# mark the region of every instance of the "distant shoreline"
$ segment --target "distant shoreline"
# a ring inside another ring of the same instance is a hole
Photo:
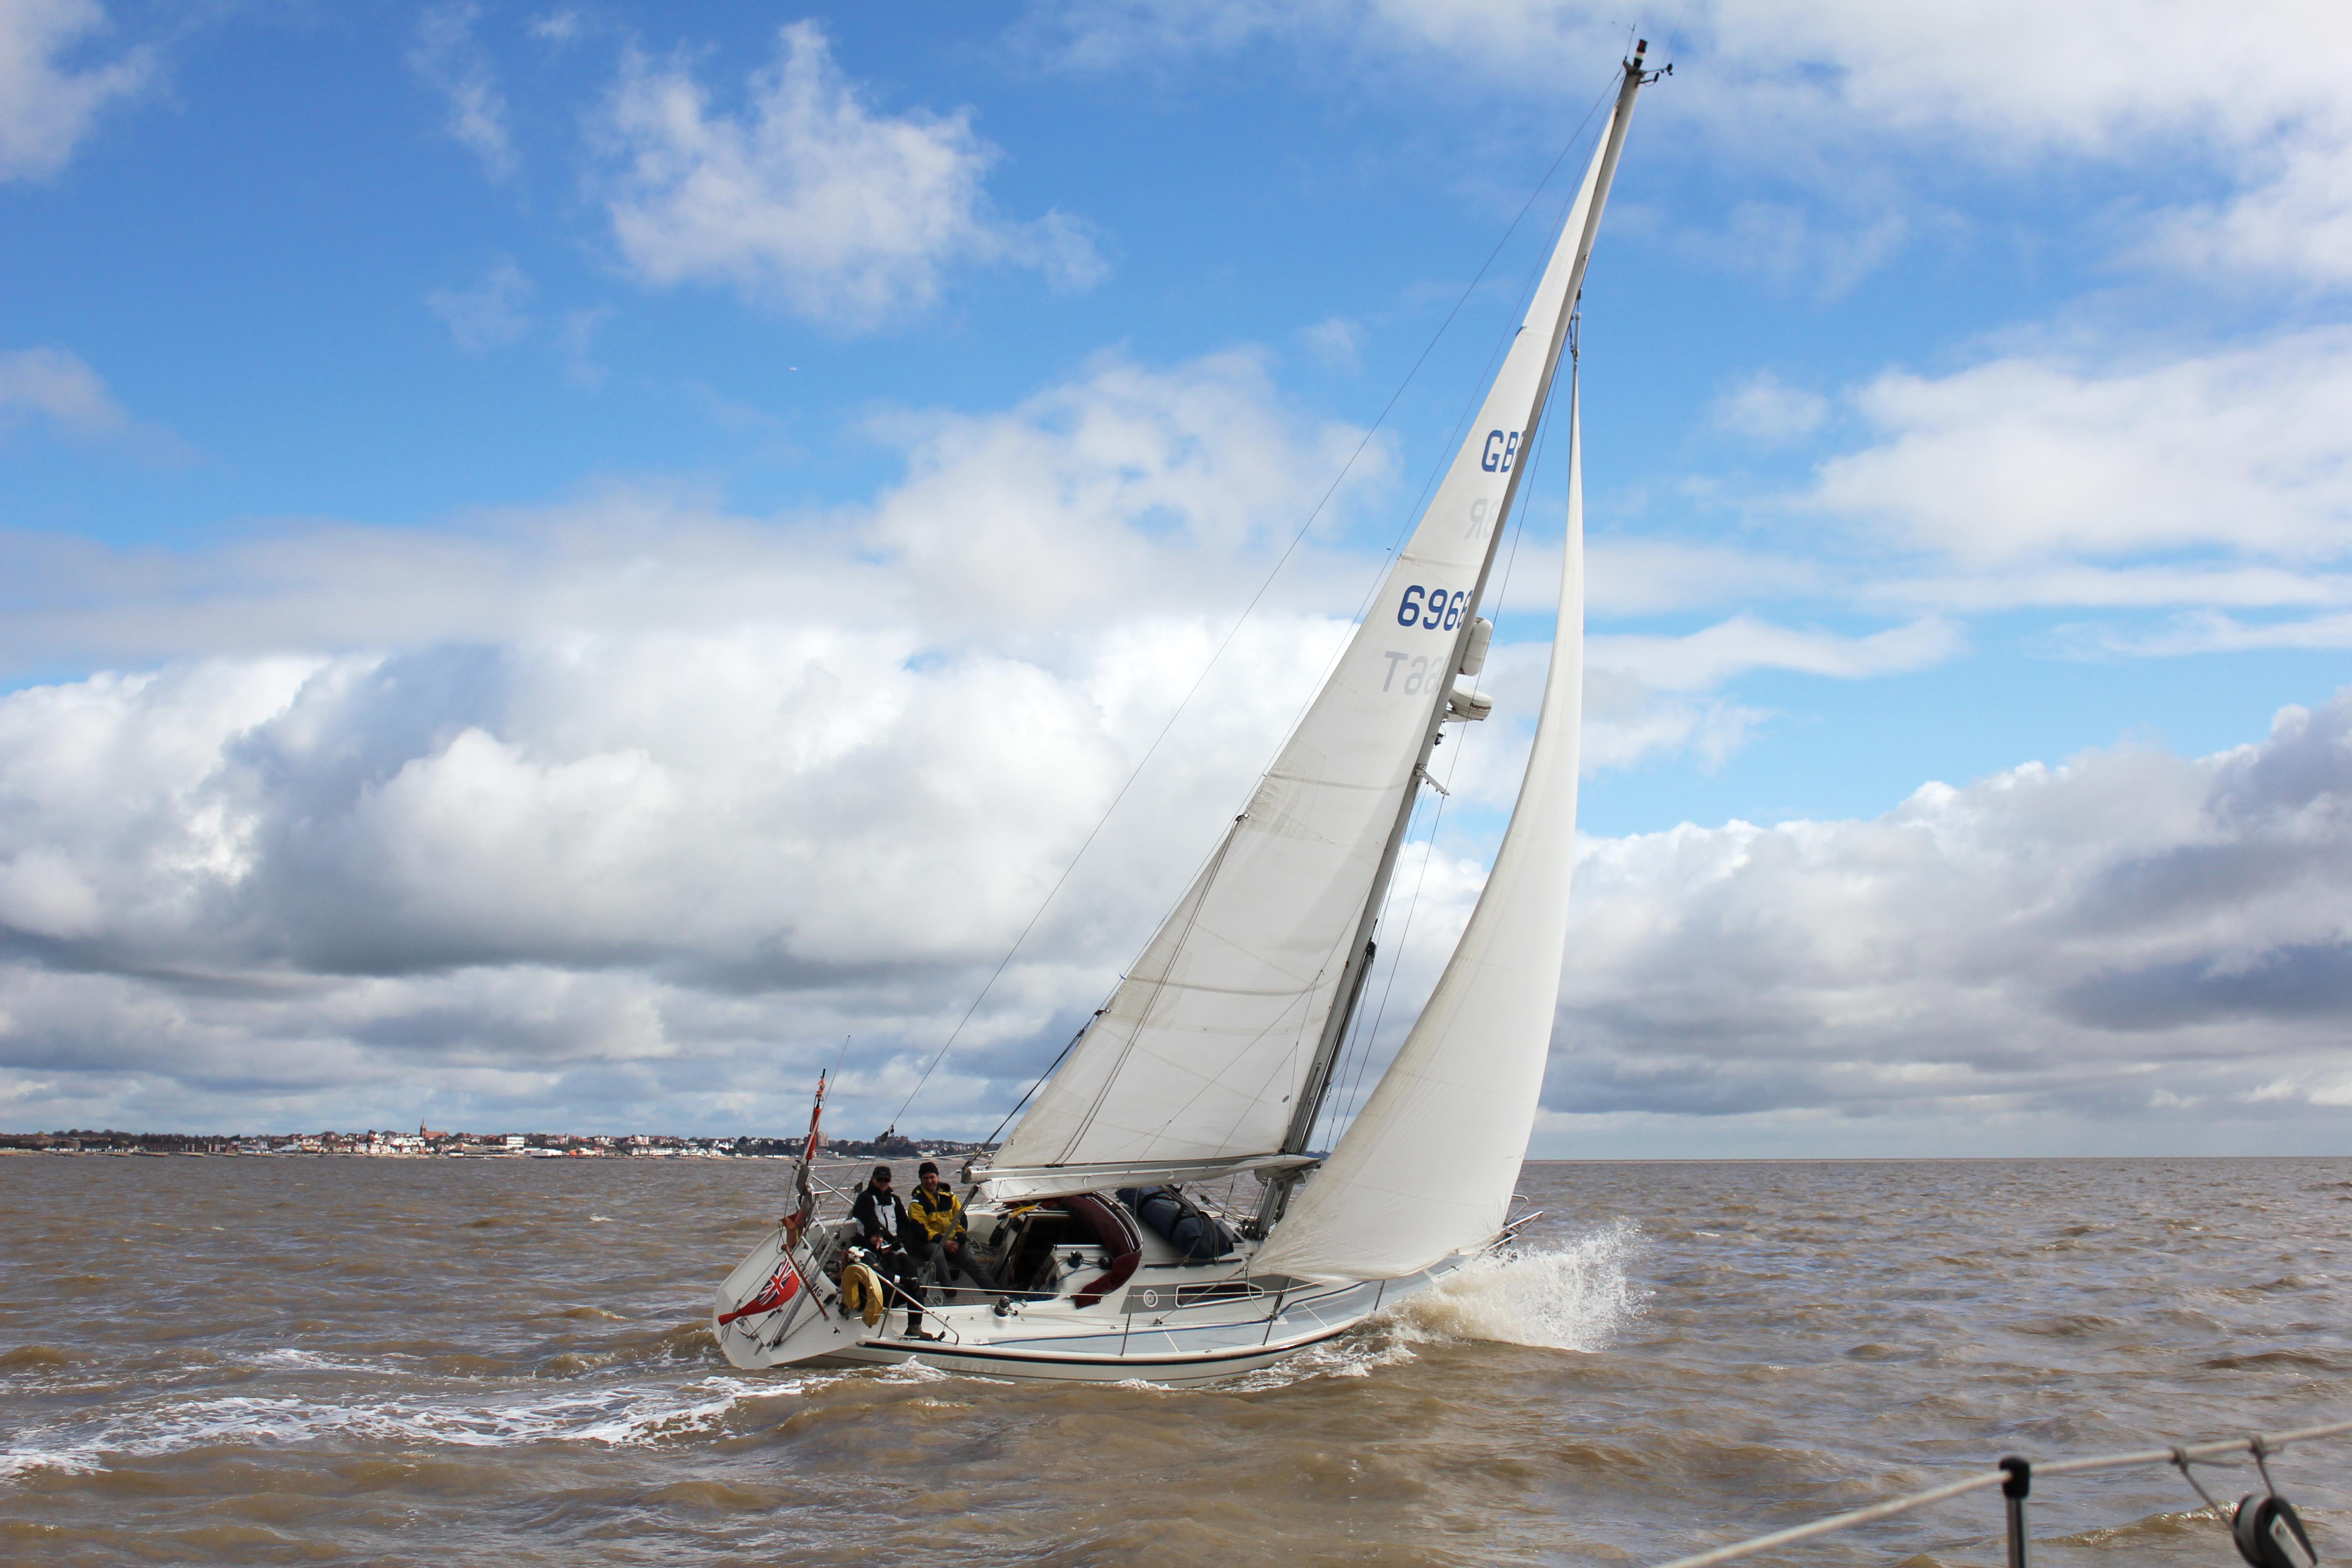
[[[0,1134],[0,1154],[69,1154],[275,1157],[331,1156],[403,1159],[444,1158],[671,1158],[787,1159],[800,1156],[805,1138],[699,1137],[667,1134],[475,1133],[420,1130],[415,1133],[377,1131],[356,1132],[200,1134],[82,1130]],[[925,1141],[895,1137],[886,1140],[827,1140],[819,1156],[839,1159],[965,1159],[991,1151],[994,1145],[944,1139]]]

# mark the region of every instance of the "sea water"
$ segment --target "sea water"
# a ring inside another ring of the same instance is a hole
[[[711,1286],[773,1220],[790,1167],[775,1162],[35,1157],[0,1159],[0,1561],[50,1563],[261,1563],[1217,1564],[1648,1563],[1956,1477],[2011,1452],[2056,1458],[2352,1418],[2352,1160],[1530,1164],[1521,1190],[1544,1213],[1520,1249],[1281,1366],[1202,1389],[1005,1384],[927,1370],[738,1373],[706,1328]],[[2163,1469],[2043,1481],[2029,1505],[2040,1563],[2225,1564],[2234,1554],[2179,1477]],[[1992,1564],[2000,1561],[1999,1498],[1983,1494],[1772,1555],[1780,1563]],[[2299,1447],[2272,1467],[2329,1560],[2352,1548],[2352,1443]],[[2200,1470],[2229,1501],[2256,1484],[2248,1468]]]

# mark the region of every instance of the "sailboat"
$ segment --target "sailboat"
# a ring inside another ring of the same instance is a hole
[[[1509,1241],[1514,1189],[1534,1122],[1561,975],[1574,843],[1582,668],[1583,572],[1580,430],[1570,352],[1569,498],[1558,627],[1526,774],[1482,894],[1436,987],[1387,1069],[1327,1157],[1309,1147],[1375,954],[1379,916],[1444,727],[1486,720],[1493,704],[1475,686],[1493,631],[1480,606],[1574,325],[1584,276],[1639,89],[1664,73],[1644,69],[1645,41],[1625,61],[1612,112],[1525,315],[1470,432],[1342,656],[1255,792],[1150,942],[993,1153],[966,1167],[970,1240],[993,1259],[998,1290],[952,1281],[879,1289],[846,1219],[819,1224],[809,1173],[821,1142],[814,1118],[796,1186],[798,1206],[719,1283],[710,1321],[735,1366],[925,1364],[1005,1378],[1202,1383],[1255,1370],[1335,1337]],[[1218,1213],[1197,1198],[1200,1184],[1254,1173],[1264,1196],[1248,1215]],[[927,1338],[896,1331],[912,1308]]]

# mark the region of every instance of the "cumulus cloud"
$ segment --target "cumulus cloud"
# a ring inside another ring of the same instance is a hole
[[[0,574],[24,588],[23,603],[0,623],[0,669],[25,670],[65,657],[113,666],[289,648],[337,652],[606,632],[667,631],[779,620],[855,618],[912,628],[919,647],[980,642],[1029,652],[1159,616],[1187,623],[1236,612],[1364,434],[1352,426],[1301,420],[1279,403],[1260,356],[1235,351],[1160,370],[1113,354],[1009,409],[978,414],[912,409],[874,417],[866,433],[903,458],[904,475],[866,507],[766,520],[733,515],[690,488],[621,485],[551,507],[485,511],[436,531],[326,524],[228,542],[207,552],[117,551],[93,542],[0,533]],[[1352,509],[1382,493],[1394,468],[1389,447],[1375,440],[1268,602],[1317,619],[1352,607],[1369,566],[1338,542]]]
[[[2006,356],[1941,378],[1889,372],[1860,391],[1857,406],[1881,435],[1877,444],[1823,464],[1812,499],[1819,508],[1885,528],[1897,540],[1973,566],[2069,555],[2109,558],[2194,546],[2305,564],[2341,557],[2352,545],[2352,436],[2336,412],[2352,399],[2352,331],[2332,326],[2283,334],[2265,342],[2138,366],[2088,369],[2060,357]]]
[[[1115,758],[1081,685],[982,655],[910,671],[904,645],[829,627],[575,643],[560,648],[446,648],[381,658],[229,660],[37,689],[8,700],[5,794],[26,835],[1,886],[14,931],[106,968],[230,968],[392,976],[470,966],[545,963],[590,969],[656,959],[804,976],[871,961],[968,957],[1040,890],[1035,879]],[[682,694],[660,672],[683,666],[695,673]],[[727,742],[751,714],[758,729]]]
[[[488,54],[473,32],[481,9],[470,0],[454,0],[428,8],[419,19],[415,42],[407,58],[412,70],[446,100],[446,132],[474,153],[491,180],[501,181],[513,175],[519,161],[508,126],[509,106],[498,87]]]
[[[0,180],[47,178],[61,170],[109,103],[136,95],[151,81],[154,64],[152,50],[135,47],[108,62],[78,68],[69,61],[89,39],[104,32],[109,24],[103,8],[94,0],[13,0],[0,9]]]
[[[2147,8],[2127,3],[2089,6],[2044,21],[2053,47],[2034,60],[2016,59],[2009,45],[2021,30],[1980,13],[1957,17],[1892,14],[1860,4],[1792,4],[1786,0],[1719,0],[1693,5],[1677,17],[1672,45],[1750,77],[1771,78],[1811,68],[1811,91],[1843,96],[1904,124],[1941,126],[1960,116],[1999,128],[2007,135],[2097,137],[2116,114],[2135,112],[2150,94],[2218,96],[2218,89],[2189,69],[2200,37],[2179,37],[2179,29],[2141,28],[2127,59],[2106,48],[2084,80],[2081,48],[2120,15]],[[1045,2],[1032,6],[1031,40],[1076,66],[1097,68],[1125,66],[1142,58],[1260,47],[1271,40],[1323,43],[1338,34],[1362,55],[1409,50],[1450,54],[1486,81],[1556,84],[1562,67],[1604,76],[1630,43],[1625,21],[1600,7],[1570,0],[1493,0],[1471,8],[1450,0],[1318,0],[1282,5],[1257,0],[1120,0],[1080,5]],[[2231,30],[2218,23],[2200,30],[2202,41],[2220,43]],[[1654,33],[1653,53],[1663,59],[1671,41]]]
[[[2352,41],[2325,4],[2281,0],[2219,11],[2148,0],[2100,0],[2051,10],[2014,0],[1962,9],[1756,0],[1723,0],[1700,7],[1685,36],[1727,89],[1694,112],[1714,118],[1727,144],[1782,145],[1761,126],[1809,133],[1802,140],[1840,153],[1822,172],[1855,161],[1858,139],[1894,133],[1913,146],[2021,171],[2046,153],[2127,165],[2195,158],[2233,187],[2221,201],[2183,203],[2151,214],[2138,253],[2173,266],[2336,286],[2352,279],[2352,248],[2330,242],[2352,226],[2352,123],[2339,85],[2352,71]],[[1540,34],[1583,45],[1590,30],[1565,22],[1591,11],[1530,0],[1527,9],[1563,19]],[[1396,10],[1423,17],[1433,36],[1449,6],[1420,0],[1387,0]]]
[[[2298,129],[2264,162],[2263,175],[2248,189],[2224,201],[2192,205],[2157,216],[2141,249],[2143,257],[2187,270],[2336,287],[2352,281],[2352,129],[2340,110],[2336,122],[2322,130]]]
[[[777,1110],[804,1086],[769,1074],[815,1062],[845,1031],[860,1035],[869,1072],[934,1047],[982,971],[1027,919],[1165,717],[1212,640],[1199,626],[1140,626],[1072,653],[1061,669],[982,649],[937,650],[838,616],[701,632],[561,638],[383,656],[227,658],[22,691],[0,700],[0,1056],[20,1072],[172,1075],[217,1105],[255,1084],[289,1096],[326,1088],[308,1076],[332,1059],[336,1106],[391,1115],[372,1084],[466,1099],[459,1072],[489,1066],[536,1076],[499,1091],[625,1121],[646,1088],[606,1104],[592,1068],[618,1060],[661,1065],[670,1116],[699,1117],[739,1069],[758,1069]],[[1070,1009],[1094,1004],[1234,805],[1329,646],[1330,627],[1292,622],[1247,637],[1238,664],[1295,678],[1227,679],[1142,786],[975,1032],[974,1044],[1028,1043]]]
[[[2333,8],[2315,0],[2273,0],[2221,10],[2147,0],[2096,0],[2053,9],[2013,0],[1966,7],[1886,6],[1849,0],[1700,0],[1675,16],[1671,37],[1654,32],[1654,60],[1673,52],[1706,87],[1663,110],[1726,152],[1773,161],[1775,171],[1809,183],[1845,216],[1824,228],[1817,216],[1763,202],[1742,209],[1727,233],[1690,237],[1738,264],[1785,268],[1835,293],[1906,241],[1906,215],[1858,206],[1856,190],[1887,191],[1891,158],[1909,153],[2021,174],[2050,155],[2124,164],[2199,165],[2230,187],[2220,199],[2183,200],[2148,214],[2121,247],[2168,266],[2335,287],[2352,279],[2352,122],[2340,87],[2352,74],[2352,40]],[[1196,54],[1287,45],[1390,79],[1554,96],[1561,80],[1600,80],[1628,43],[1623,13],[1575,0],[1316,0],[1283,6],[1250,0],[1038,2],[1024,31],[1033,47],[1077,69],[1129,68]]]
[[[1808,484],[1773,497],[1749,480],[1685,479],[1681,493],[1703,508],[1732,502],[1788,541],[1778,551],[1653,537],[1597,536],[1592,546],[1595,615],[1637,616],[1780,597],[1882,615],[1954,616],[2031,607],[2127,612],[2179,608],[2189,618],[2168,629],[2074,627],[2072,646],[2114,653],[2189,651],[2193,647],[2340,646],[2333,613],[2352,603],[2352,433],[2332,412],[2352,399],[2352,331],[2332,326],[2284,331],[2229,345],[2164,353],[2077,337],[2064,350],[2005,354],[1938,375],[1891,369],[1836,395],[1863,428],[1862,440],[1815,465]],[[1821,428],[1833,403],[1764,374],[1716,400],[1710,422],[1769,446]],[[2307,622],[2236,622],[2230,616],[2257,611],[2312,611]]]
[[[295,1105],[383,1121],[401,1097],[567,1108],[608,1120],[697,1119],[740,1089],[743,1052],[782,1101],[804,1089],[771,1070],[856,1031],[865,1042],[844,1103],[906,1083],[1163,725],[1360,432],[1300,422],[1276,404],[1256,357],[1233,353],[1160,372],[1107,358],[1087,378],[998,414],[900,413],[875,432],[904,448],[907,475],[866,509],[778,521],[729,516],[696,496],[625,490],[437,535],[337,528],[247,542],[207,559],[15,538],[8,572],[33,603],[5,622],[16,655],[54,658],[64,647],[146,668],[0,697],[0,1059],[48,1120]],[[1233,646],[972,1033],[956,1068],[985,1106],[1067,1009],[1093,1005],[1247,788],[1347,628],[1327,607],[1378,564],[1318,535]],[[1359,471],[1380,483],[1382,447]]]
[[[0,535],[22,602],[0,625],[0,664],[79,659],[124,669],[0,697],[0,1089],[36,1121],[283,1117],[404,1121],[422,1095],[443,1114],[693,1122],[735,1109],[777,1121],[845,1032],[859,1038],[844,1113],[885,1116],[1174,710],[1362,432],[1299,419],[1275,395],[1262,355],[1234,352],[1161,369],[1108,355],[1078,379],[994,413],[903,410],[873,422],[905,472],[868,505],[803,517],[741,518],[690,490],[626,488],[426,531],[321,526],[173,554]],[[1127,962],[1300,710],[1381,557],[1349,543],[1348,514],[1391,492],[1391,454],[1376,442],[1202,687],[960,1048],[934,1100],[940,1125],[980,1132]],[[1612,697],[1596,702],[1596,755],[1610,761],[1735,744],[1745,718],[1705,680],[1761,665],[1854,674],[1922,656],[1935,627],[1852,638],[1743,622],[1632,646]],[[1471,799],[1501,791],[1545,650],[1505,642],[1490,666],[1505,711],[1454,781]],[[1433,888],[1475,881],[1476,863],[1441,858]]]
[[[715,281],[811,319],[850,329],[877,327],[898,310],[925,307],[940,294],[944,269],[959,260],[1000,261],[1037,268],[1057,287],[1086,289],[1101,277],[1104,266],[1084,224],[1058,212],[1023,225],[995,216],[982,184],[1000,151],[973,132],[967,114],[880,114],[838,67],[820,26],[802,21],[782,30],[778,60],[752,77],[741,114],[719,110],[683,59],[659,66],[632,50],[601,121],[601,139],[611,159],[608,208],[623,257],[640,279],[657,285]]]
[[[1932,784],[1877,820],[1696,826],[1589,845],[1580,861],[1570,967],[1548,1100],[1563,1131],[1683,1117],[1792,1124],[1824,1116],[1939,1123],[1948,1147],[2032,1151],[2031,1129],[2088,1122],[2281,1121],[2335,1103],[2352,1078],[2343,1044],[2352,1001],[2352,689],[2315,710],[2284,710],[2263,742],[2193,761],[2144,747],[2087,752],[2057,768],[2032,763],[1958,788]]]

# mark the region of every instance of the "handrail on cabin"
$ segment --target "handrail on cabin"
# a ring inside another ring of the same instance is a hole
[[[2159,1465],[2179,1467],[2186,1478],[2189,1464],[2242,1453],[2252,1455],[2258,1462],[2292,1443],[2352,1433],[2351,1420],[2275,1434],[2037,1464],[2012,1456],[1998,1467],[1935,1488],[1677,1559],[1661,1568],[1710,1568],[1773,1548],[1905,1513],[1948,1499],[2000,1486],[2008,1501],[2009,1563],[2012,1568],[2027,1568],[2024,1503],[2032,1478]],[[2218,1513],[2221,1505],[2207,1500]]]

